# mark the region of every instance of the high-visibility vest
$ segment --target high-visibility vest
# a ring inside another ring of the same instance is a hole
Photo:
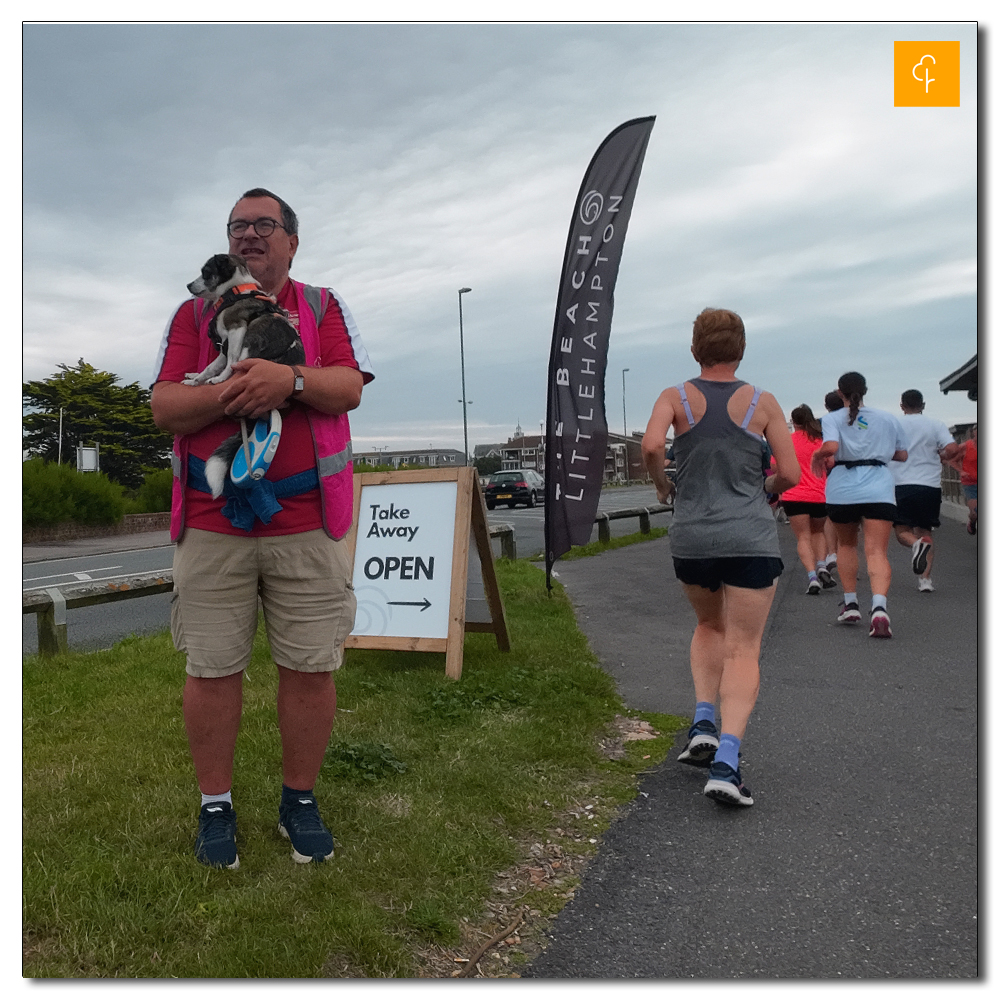
[[[321,500],[323,528],[331,538],[340,539],[349,531],[353,517],[353,475],[350,427],[347,414],[328,414],[304,405],[313,441]],[[330,290],[291,280],[296,294],[299,322],[299,332],[305,352],[307,366],[321,367],[319,325],[330,301]],[[179,541],[185,530],[185,494],[188,472],[188,435],[179,435],[174,437],[172,463],[174,473],[171,514],[171,540]],[[195,370],[202,371],[208,363],[213,346],[207,333],[215,312],[201,298],[194,298],[193,306],[200,335],[199,359]]]

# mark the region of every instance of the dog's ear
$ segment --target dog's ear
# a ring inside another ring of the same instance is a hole
[[[235,268],[232,257],[227,254],[216,254],[206,264],[206,268],[210,268],[210,273],[218,278],[220,283],[229,279],[235,272]]]

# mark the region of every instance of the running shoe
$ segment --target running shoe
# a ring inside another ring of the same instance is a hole
[[[750,790],[744,785],[740,771],[721,761],[714,761],[710,766],[708,780],[704,789],[704,794],[721,805],[734,806],[753,806],[753,800]]]
[[[821,568],[817,570],[817,576],[821,584],[824,589],[831,589],[837,586],[836,582],[829,571],[829,563],[827,568]]]
[[[919,577],[918,582],[918,592],[933,592],[935,588],[933,586],[930,578]]]
[[[293,861],[301,864],[326,860],[333,857],[337,843],[321,819],[315,798],[311,795],[301,795],[288,802],[283,802],[279,809],[278,832],[291,842]]]
[[[967,532],[971,535],[976,535],[977,531],[977,522],[971,520],[967,522]]]
[[[235,870],[239,868],[239,862],[236,844],[236,815],[230,802],[216,801],[209,801],[201,808],[195,846],[195,855],[198,861],[210,867]]]
[[[873,610],[871,615],[869,637],[880,638],[891,638],[892,634],[889,617],[886,610],[880,607]]]
[[[837,562],[836,558],[828,558],[826,562],[826,567],[828,571],[833,571],[837,566]]]
[[[821,593],[821,585],[818,579],[810,579],[806,590],[807,595],[817,595]]]
[[[841,610],[837,618],[837,623],[854,624],[859,623],[862,617],[857,602],[851,602],[846,604],[842,603],[840,606]]]
[[[919,539],[913,543],[912,550],[912,567],[915,574],[921,574],[927,569],[927,556],[932,546],[930,539]]]
[[[719,744],[717,727],[711,722],[706,719],[693,724],[688,731],[688,742],[678,757],[678,761],[691,765],[701,767],[707,767],[711,764]]]
[[[233,459],[231,467],[231,478],[234,484],[241,485],[250,480],[258,480],[264,477],[274,456],[280,440],[282,423],[280,413],[276,410],[271,410],[269,417],[258,418],[245,444],[240,447]]]

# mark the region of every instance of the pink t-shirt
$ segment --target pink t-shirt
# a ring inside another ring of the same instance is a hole
[[[304,405],[293,402],[281,411],[282,424],[280,444],[264,478],[278,480],[315,467],[314,448]],[[188,372],[198,370],[199,335],[192,301],[181,306],[170,325],[162,364],[155,381],[181,382]],[[303,532],[323,528],[319,487],[310,491],[279,499],[282,508],[267,525],[256,519],[251,535],[272,536]],[[335,297],[331,296],[329,305],[319,326],[320,355],[323,367],[343,366],[359,369],[344,318]],[[213,500],[210,494],[189,487],[185,497],[185,526],[197,529],[246,536],[247,532],[233,526],[221,513],[227,497]],[[240,420],[226,418],[188,436],[190,454],[206,460],[221,442],[231,435],[241,433]],[[289,314],[292,322],[298,329],[297,295],[289,279],[275,298]],[[217,351],[210,349],[208,361],[217,357]]]
[[[801,471],[800,481],[797,485],[781,494],[781,500],[820,503],[825,503],[825,477],[819,478],[811,473],[811,461],[813,453],[823,444],[822,437],[811,439],[805,431],[795,430],[791,436],[796,455]]]

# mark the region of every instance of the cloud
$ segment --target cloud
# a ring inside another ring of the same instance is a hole
[[[293,274],[338,289],[358,321],[378,375],[352,419],[356,437],[462,447],[456,289],[472,286],[464,301],[467,385],[477,434],[534,425],[544,412],[546,364],[558,278],[572,203],[589,157],[610,128],[633,116],[657,114],[618,281],[609,371],[629,366],[629,412],[647,411],[666,380],[690,374],[687,350],[692,317],[707,304],[741,309],[766,359],[759,378],[782,398],[826,385],[843,352],[837,340],[845,328],[878,329],[879,344],[890,347],[906,336],[909,349],[886,359],[900,388],[951,372],[976,350],[976,112],[974,83],[964,85],[961,109],[893,109],[891,99],[892,25],[731,25],[292,25],[254,26],[33,25],[25,29],[24,369],[26,378],[43,377],[81,356],[130,380],[149,381],[164,324],[205,257],[224,248],[223,222],[238,192],[260,183],[282,193],[300,213],[303,240]],[[975,27],[959,25],[965,73],[975,73]],[[948,345],[912,315],[921,307],[950,330]],[[951,395],[940,400],[957,417],[973,406]],[[230,119],[216,111],[218,94],[240,106]],[[786,369],[788,344],[797,344],[798,365]]]

